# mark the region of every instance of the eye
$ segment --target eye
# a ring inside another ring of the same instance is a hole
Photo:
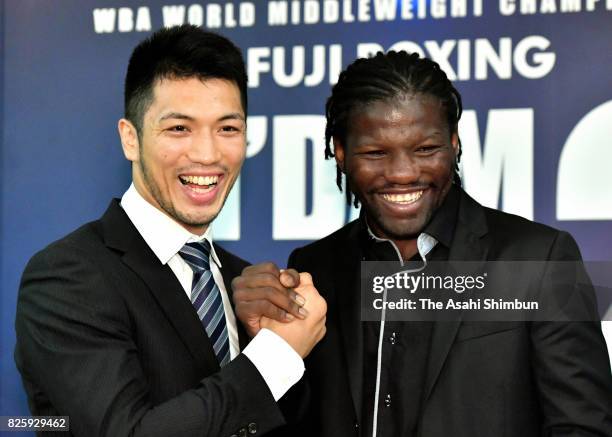
[[[234,121],[227,124],[220,125],[218,132],[224,136],[232,136],[241,135],[244,130],[244,124],[238,121]]]
[[[377,157],[381,157],[385,155],[385,151],[383,150],[377,149],[373,149],[371,150],[367,150],[360,153],[360,154],[365,156],[374,158]]]
[[[442,148],[442,146],[438,145],[422,145],[424,146],[419,146],[415,151],[420,154],[430,154],[435,152]]]
[[[184,132],[188,132],[188,128],[186,126],[182,125],[176,125],[167,129],[168,131],[173,132],[177,132],[181,133]]]

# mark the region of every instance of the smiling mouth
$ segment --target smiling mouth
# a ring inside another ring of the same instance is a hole
[[[383,199],[389,202],[394,203],[401,205],[406,205],[411,204],[419,200],[422,196],[424,191],[422,190],[417,192],[398,194],[382,194]]]
[[[219,175],[208,176],[182,175],[179,178],[180,182],[185,186],[198,193],[204,193],[209,191],[215,187],[218,183],[219,179]]]

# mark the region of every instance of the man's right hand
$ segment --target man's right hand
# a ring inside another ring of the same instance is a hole
[[[323,338],[326,332],[326,328],[325,324],[326,320],[327,305],[325,300],[318,292],[313,284],[311,275],[308,273],[299,273],[300,285],[294,290],[305,298],[306,302],[304,306],[308,312],[308,317],[304,319],[299,319],[289,323],[285,323],[266,317],[262,317],[260,323],[261,328],[269,329],[282,337],[303,359],[307,356],[315,345]]]
[[[326,304],[324,300],[318,293],[309,274],[299,274],[294,269],[281,270],[271,262],[246,267],[240,276],[233,280],[232,285],[236,316],[243,324],[251,337],[255,336],[262,327],[268,328],[282,337],[301,355],[309,352],[312,347],[321,339],[325,332],[325,324]]]
[[[260,321],[263,316],[282,322],[289,322],[297,319],[305,319],[308,313],[304,306],[306,300],[293,289],[300,284],[300,278],[298,272],[292,269],[281,270],[274,264],[269,262],[256,265],[252,265],[245,268],[240,276],[236,277],[232,282],[233,293],[232,297],[235,307],[235,311],[238,318],[244,325],[248,333],[253,338],[261,328]]]

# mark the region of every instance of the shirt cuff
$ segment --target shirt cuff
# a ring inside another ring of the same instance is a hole
[[[261,329],[257,335],[252,339],[243,352],[255,366],[263,378],[270,390],[276,402],[295,384],[300,380],[304,373],[304,362],[297,352],[281,337],[270,330],[266,329]]]

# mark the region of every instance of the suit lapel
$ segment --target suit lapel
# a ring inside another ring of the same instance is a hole
[[[449,255],[449,261],[485,261],[488,248],[482,238],[487,232],[486,220],[482,207],[462,190],[457,223]],[[433,329],[427,374],[424,389],[424,400],[428,399],[439,376],[457,333],[461,322],[461,316],[458,319],[450,322],[436,322]]]
[[[363,328],[360,318],[360,304],[361,300],[360,287],[360,275],[362,252],[358,243],[359,239],[358,233],[359,227],[356,222],[348,234],[348,238],[337,246],[340,250],[335,259],[341,260],[339,274],[334,275],[335,289],[339,291],[336,296],[338,315],[340,323],[340,334],[342,339],[344,355],[347,365],[349,383],[356,415],[361,422],[363,375]]]
[[[187,298],[182,287],[169,266],[162,264],[139,234],[117,201],[113,201],[102,219],[106,244],[110,247],[123,252],[122,261],[139,276],[149,289],[169,322],[174,328],[177,335],[182,341],[190,352],[199,369],[208,371],[220,369],[208,337],[193,307]]]

